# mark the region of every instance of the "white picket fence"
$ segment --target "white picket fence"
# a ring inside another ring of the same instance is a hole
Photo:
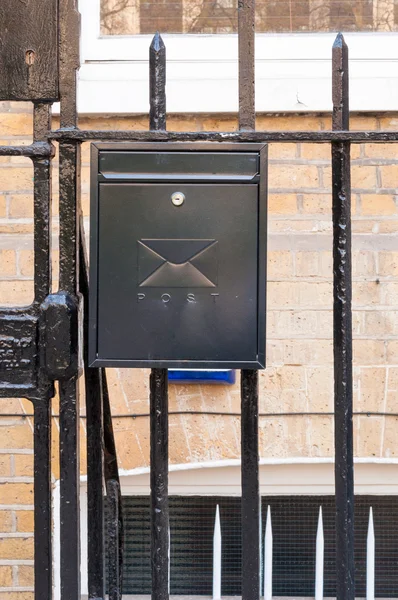
[[[273,538],[271,512],[270,506],[268,506],[263,551],[263,569],[262,578],[263,584],[262,589],[264,600],[272,600],[273,566]],[[219,505],[217,505],[215,517],[213,543],[213,600],[221,600],[222,544],[221,523]],[[372,507],[370,508],[369,517],[367,540],[366,583],[366,600],[375,600],[375,539]],[[322,508],[320,506],[316,539],[314,541],[316,550],[315,589],[315,600],[323,600],[324,584],[324,538]]]

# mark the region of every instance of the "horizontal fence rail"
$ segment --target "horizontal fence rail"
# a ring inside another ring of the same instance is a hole
[[[225,132],[212,131],[184,132],[159,131],[155,132],[141,131],[105,130],[101,131],[81,130],[72,131],[59,129],[48,133],[48,139],[56,141],[61,139],[85,141],[128,141],[132,142],[165,141],[239,142],[270,143],[302,142],[312,143],[349,142],[353,143],[390,142],[398,142],[398,131],[347,131],[343,130],[301,131],[247,131]]]

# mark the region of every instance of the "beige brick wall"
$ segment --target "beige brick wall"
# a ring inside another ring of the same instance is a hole
[[[33,582],[33,460],[32,427],[28,419],[15,418],[0,416],[0,558],[0,598],[12,598],[11,591],[13,591],[16,599],[21,600],[30,599]],[[29,403],[16,400],[1,400],[1,413],[22,413],[30,409]]]
[[[287,413],[287,416],[261,416],[260,421],[261,457],[330,457],[333,453],[333,418],[329,415],[291,416],[300,412],[331,412],[333,408],[332,338],[331,189],[330,148],[325,145],[286,144],[270,146],[269,182],[268,325],[268,368],[260,376],[260,413]],[[398,413],[398,202],[398,145],[363,144],[352,148],[352,178],[354,329],[354,407],[357,412]],[[0,500],[0,598],[23,600],[31,598],[33,548],[32,419],[4,415],[31,411],[28,401],[0,400]],[[33,298],[32,218],[32,168],[29,160],[12,158],[0,160],[0,304],[26,304]],[[148,372],[144,370],[108,370],[116,439],[121,468],[130,469],[149,464],[149,418],[121,418],[116,415],[148,413]],[[171,415],[170,420],[170,459],[174,463],[238,458],[240,441],[239,419],[232,416]],[[232,387],[192,386],[170,386],[170,411],[218,411],[233,413],[240,410],[239,383]],[[398,453],[396,441],[397,417],[355,415],[355,455],[362,457],[396,457]],[[29,143],[33,124],[29,106],[0,103],[0,144]],[[324,129],[330,127],[330,116],[259,116],[257,124],[258,129]],[[199,116],[169,118],[169,130],[236,129],[236,120],[231,117]],[[81,126],[85,128],[147,129],[147,118],[82,119]],[[398,117],[394,115],[352,117],[352,129],[397,129]],[[83,210],[88,214],[89,174],[89,146],[83,147]],[[55,197],[53,214],[55,288],[57,276],[57,166],[54,162]],[[58,477],[57,455],[58,423],[54,416],[53,430],[54,478]],[[84,435],[85,422],[82,418],[82,473],[85,469]],[[54,415],[59,410],[54,400]]]

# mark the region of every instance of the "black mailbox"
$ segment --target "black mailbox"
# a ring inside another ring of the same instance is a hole
[[[258,144],[202,143],[96,144],[92,146],[90,277],[90,360],[91,366],[182,368],[263,368],[265,364],[266,254],[266,146]]]

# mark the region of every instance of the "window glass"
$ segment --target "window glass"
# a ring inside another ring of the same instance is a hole
[[[152,34],[158,31],[162,33],[208,34],[233,33],[237,31],[237,0],[101,0],[101,35],[121,35]],[[256,32],[308,32],[331,31],[396,31],[398,23],[398,10],[394,0],[256,0]]]

